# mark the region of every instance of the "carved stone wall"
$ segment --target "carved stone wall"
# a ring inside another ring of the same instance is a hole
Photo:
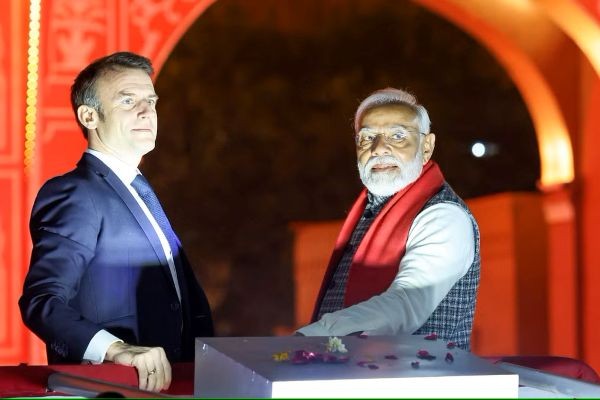
[[[24,115],[24,81],[26,70],[24,61],[26,33],[25,9],[20,2],[14,1],[6,5],[0,16],[0,228],[0,355],[0,363],[16,363],[21,361],[27,346],[16,304],[22,285],[23,273],[23,246],[26,236],[22,222],[24,213],[23,191],[24,175],[22,161],[23,157]]]

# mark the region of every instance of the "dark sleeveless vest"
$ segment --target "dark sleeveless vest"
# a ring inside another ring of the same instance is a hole
[[[443,203],[450,203],[458,205],[470,216],[474,235],[474,259],[466,274],[460,279],[456,283],[427,320],[414,334],[425,334],[436,333],[440,339],[455,342],[458,347],[466,350],[470,350],[470,338],[474,315],[477,291],[480,277],[480,237],[477,223],[467,206],[455,193],[448,184],[444,183],[440,191],[427,201],[423,210],[436,204]]]

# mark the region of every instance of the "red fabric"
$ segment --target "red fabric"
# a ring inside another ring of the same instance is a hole
[[[0,398],[53,395],[59,395],[53,392],[46,392],[47,382],[49,375],[55,372],[63,372],[80,376],[99,379],[114,383],[129,385],[137,388],[137,375],[134,368],[112,364],[103,364],[99,365],[88,365],[18,366],[0,366]],[[600,383],[600,379],[594,370],[582,361],[565,357],[543,356],[501,356],[497,357],[482,357],[493,363],[502,361],[532,368],[594,383]],[[171,386],[166,394],[191,397],[193,393],[194,377],[194,363],[179,363],[172,365],[173,371],[173,380]]]
[[[430,160],[424,167],[421,175],[418,179],[396,194],[384,207],[373,222],[360,244],[354,256],[350,269],[344,302],[346,307],[368,299],[373,296],[381,293],[387,289],[397,273],[399,263],[405,252],[407,236],[413,221],[426,202],[441,188],[444,178],[437,164]],[[353,231],[365,208],[367,199],[367,191],[363,190],[348,214],[336,242],[319,295],[316,308],[318,308],[325,293],[326,287],[340,260]],[[315,310],[313,316],[314,321],[319,310]]]
[[[583,361],[566,357],[556,356],[502,356],[492,357],[488,356],[483,358],[493,363],[504,362],[510,363],[543,371],[571,378],[598,384],[600,383],[600,379],[595,370]]]
[[[48,378],[52,373],[63,372],[84,377],[97,379],[117,384],[127,385],[137,388],[138,380],[136,370],[132,367],[106,363],[98,365],[67,365],[33,366],[22,365],[16,366],[0,366],[0,397],[14,397],[58,395],[58,393],[46,391]],[[194,363],[179,363],[172,365],[172,382],[169,390],[165,391],[166,394],[191,396],[193,393]]]

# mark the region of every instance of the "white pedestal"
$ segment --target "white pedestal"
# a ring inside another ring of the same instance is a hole
[[[445,341],[426,341],[423,336],[403,335],[399,336],[347,337],[341,338],[348,349],[349,362],[343,363],[312,363],[296,365],[290,361],[277,362],[272,359],[273,353],[300,350],[325,354],[328,337],[254,337],[196,338],[196,349],[194,389],[194,397],[301,397],[305,398],[326,397],[376,397],[380,398],[403,397],[472,397],[518,398],[518,375],[507,372],[469,353],[456,348],[447,350]],[[418,359],[416,354],[422,348],[437,357],[433,360]],[[451,353],[454,359],[452,363],[445,361],[446,353]],[[411,366],[413,361],[419,361],[418,369]],[[386,359],[385,356],[393,356],[398,359]],[[377,366],[370,369],[367,365]]]

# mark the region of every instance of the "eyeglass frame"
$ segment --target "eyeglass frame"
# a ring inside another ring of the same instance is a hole
[[[366,127],[361,128],[356,134],[355,137],[356,146],[365,147],[375,142],[376,137],[382,135],[386,143],[393,144],[400,144],[407,138],[409,134],[414,134],[426,136],[430,133],[421,132],[416,128],[403,125],[395,125],[389,128],[377,129]],[[361,144],[361,136],[363,136],[362,132],[367,131],[375,136],[372,140],[367,143]],[[400,134],[403,136],[397,140],[390,137],[396,134]]]

